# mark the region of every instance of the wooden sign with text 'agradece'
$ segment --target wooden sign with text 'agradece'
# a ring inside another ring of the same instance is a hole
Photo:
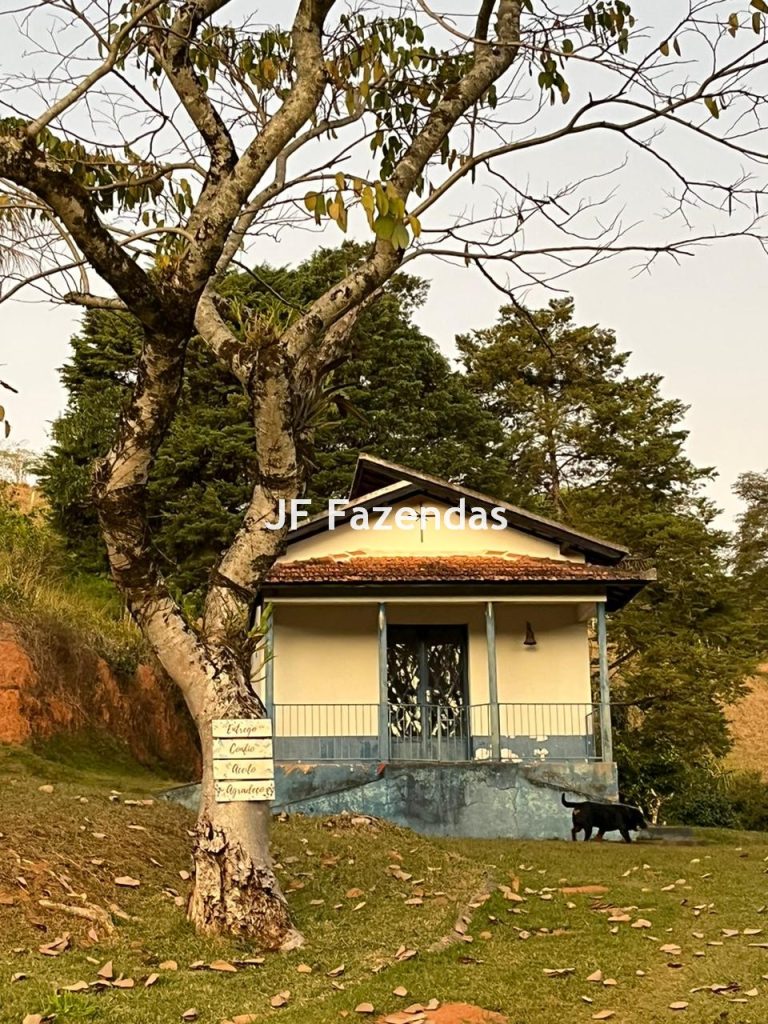
[[[217,719],[212,721],[213,753],[213,768],[216,802],[245,801],[269,801],[275,799],[274,769],[272,735],[272,723],[270,719]]]

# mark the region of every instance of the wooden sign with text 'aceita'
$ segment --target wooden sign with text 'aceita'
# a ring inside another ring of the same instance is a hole
[[[219,802],[248,801],[270,801],[275,799],[272,723],[270,719],[215,719],[212,724],[215,799]]]

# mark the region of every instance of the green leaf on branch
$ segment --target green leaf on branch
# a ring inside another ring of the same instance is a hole
[[[713,118],[718,119],[720,115],[720,113],[716,99],[713,97],[709,96],[704,98],[705,105]]]
[[[763,13],[768,14],[768,3],[766,3],[766,0],[752,0],[751,5],[753,7],[758,11]]]
[[[659,49],[663,56],[669,56],[670,50],[669,42],[670,41],[666,40],[660,44]]]
[[[377,216],[373,223],[373,229],[377,237],[384,240],[392,240],[397,223],[394,218],[386,214]]]
[[[410,239],[407,229],[403,223],[397,223],[392,235],[392,244],[397,248],[404,249],[408,247]]]

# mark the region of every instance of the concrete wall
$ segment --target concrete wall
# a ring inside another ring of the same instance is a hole
[[[273,667],[275,704],[379,704],[377,605],[328,605],[318,602],[306,605],[280,604],[274,608],[274,636]]]
[[[617,800],[617,780],[615,764],[544,764],[526,765],[473,763],[456,765],[393,765],[335,764],[294,766],[276,765],[276,799],[272,810],[323,816],[347,812],[373,815],[428,835],[497,838],[566,839],[570,837],[570,812],[560,804],[560,793],[603,800]],[[195,810],[200,793],[197,787],[184,787],[165,795]]]

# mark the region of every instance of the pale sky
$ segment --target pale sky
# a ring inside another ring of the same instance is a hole
[[[725,512],[725,525],[739,509],[730,489],[739,472],[768,469],[764,393],[768,376],[764,303],[768,260],[753,243],[738,239],[717,242],[678,265],[670,260],[657,263],[651,273],[635,274],[635,259],[624,258],[576,273],[561,285],[576,297],[576,320],[614,329],[621,348],[631,351],[630,373],[653,371],[665,377],[664,393],[688,403],[689,453],[696,464],[716,466],[720,476],[709,492]],[[27,300],[0,305],[0,375],[18,387],[20,395],[2,397],[14,429],[11,440],[40,450],[46,443],[48,424],[63,409],[65,398],[55,371],[67,358],[68,340],[77,323],[79,311],[39,303],[30,292]],[[416,317],[420,325],[450,356],[456,333],[492,324],[503,297],[472,269],[423,259],[407,268],[433,281],[428,302]],[[593,172],[596,167],[613,166],[622,152],[613,140],[600,139],[553,155],[549,151],[527,161],[525,175],[556,184],[562,176]],[[641,221],[641,230],[652,231],[660,220],[664,181],[655,167],[634,159],[621,179],[620,201],[630,222]],[[318,240],[308,233],[287,231],[278,244],[261,240],[251,256],[258,261],[295,262],[307,256]],[[443,222],[476,201],[466,192],[440,208]],[[674,5],[650,0],[635,6],[661,18]],[[540,289],[525,295],[530,304],[546,302],[547,294]],[[689,153],[674,139],[670,149],[686,159]],[[324,244],[334,244],[342,236],[324,232]],[[720,171],[715,158],[709,173]]]

